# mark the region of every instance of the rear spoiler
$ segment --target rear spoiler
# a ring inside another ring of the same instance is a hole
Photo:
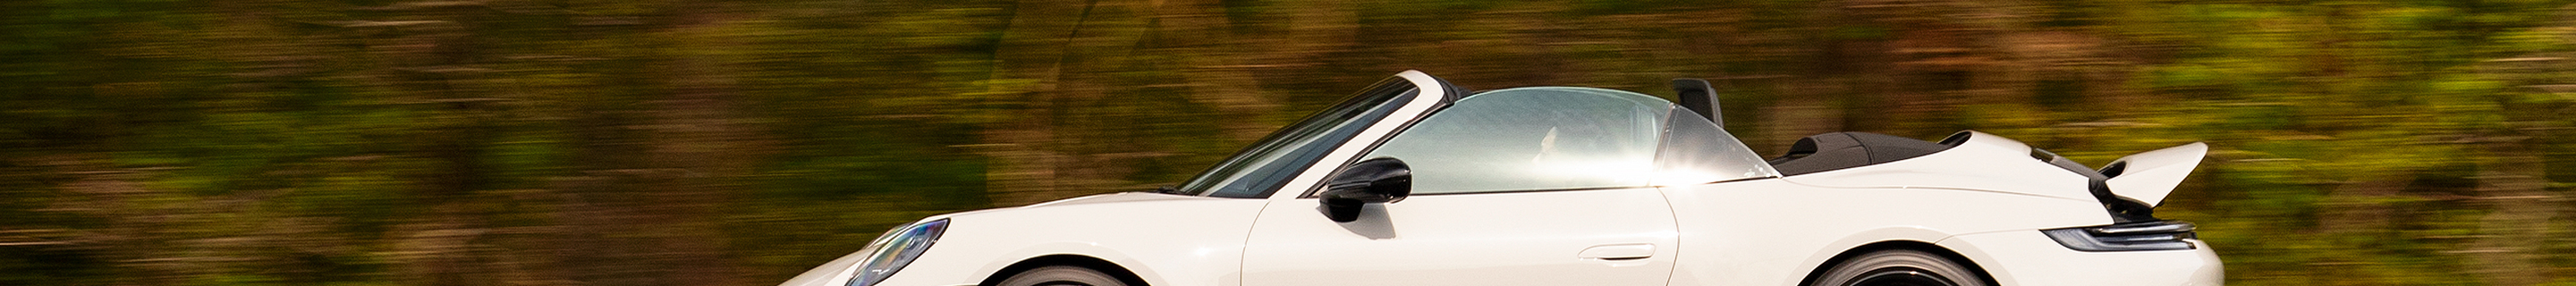
[[[2089,178],[2089,190],[2118,222],[2158,221],[2151,212],[2198,166],[2208,150],[2207,144],[2196,142],[2183,145],[2134,154],[2118,159],[2099,170],[2094,170],[2045,150],[2032,148],[2032,156],[2036,159]]]
[[[2134,154],[2116,160],[2097,171],[2108,178],[2105,182],[2111,191],[2117,195],[2140,201],[2150,206],[2158,206],[2202,161],[2208,150],[2207,144],[2197,142],[2184,145]]]

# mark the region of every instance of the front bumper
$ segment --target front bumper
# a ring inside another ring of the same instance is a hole
[[[2036,230],[2024,230],[1961,235],[1940,241],[1937,245],[1959,251],[1995,277],[2002,286],[2042,285],[2066,285],[2211,286],[2224,284],[2223,264],[2206,242],[2188,240],[2198,247],[2191,250],[2090,252],[2069,249]]]

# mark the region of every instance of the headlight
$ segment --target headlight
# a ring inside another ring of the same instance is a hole
[[[870,286],[882,281],[919,257],[943,234],[949,221],[945,218],[901,227],[880,237],[869,245],[870,257],[857,265],[856,273],[847,285],[854,286]]]
[[[2185,239],[2196,239],[2195,226],[2187,222],[2175,221],[2154,221],[2091,227],[2068,228],[2041,230],[2045,234],[2067,248],[2082,251],[2133,251],[2156,250],[2181,250],[2196,249],[2195,245]]]

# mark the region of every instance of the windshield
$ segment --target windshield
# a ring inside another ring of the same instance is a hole
[[[1361,158],[1396,157],[1411,166],[1413,195],[1637,187],[1647,185],[1666,115],[1673,108],[1671,103],[1647,95],[1606,89],[1571,87],[1529,87],[1489,91],[1466,97],[1410,126]]]
[[[1177,191],[1183,194],[1241,198],[1256,198],[1267,197],[1295,175],[1373,123],[1382,119],[1395,109],[1419,94],[1419,90],[1401,79],[1389,79],[1354,97],[1272,134],[1182,185]]]

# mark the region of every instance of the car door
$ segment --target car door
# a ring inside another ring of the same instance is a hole
[[[1659,139],[1673,105],[1650,96],[1606,89],[1550,87],[1497,90],[1460,99],[1422,119],[1361,155],[1324,160],[1341,164],[1375,158],[1404,160],[1412,173],[1412,195],[1394,203],[1365,205],[1357,221],[1335,223],[1320,211],[1311,179],[1290,186],[1303,188],[1279,193],[1258,216],[1244,248],[1243,285],[1663,285],[1670,274],[1675,246],[1673,215],[1657,190],[1649,186]]]

